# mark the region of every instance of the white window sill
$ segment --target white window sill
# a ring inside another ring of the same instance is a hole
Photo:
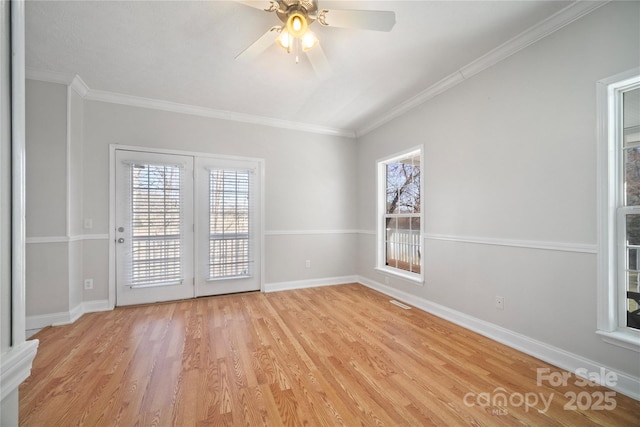
[[[424,283],[424,278],[420,275],[413,273],[405,272],[401,270],[388,267],[375,267],[375,271],[376,270],[382,273],[398,277],[414,284],[422,286]]]
[[[597,330],[596,332],[605,342],[621,347],[635,351],[640,353],[640,332],[636,332],[628,330],[619,330],[608,332],[610,331]]]

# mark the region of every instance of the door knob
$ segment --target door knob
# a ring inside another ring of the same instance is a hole
[[[124,243],[125,239],[123,238],[118,238],[117,242],[120,243]]]

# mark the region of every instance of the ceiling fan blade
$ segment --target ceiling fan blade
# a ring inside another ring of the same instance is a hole
[[[395,12],[391,11],[357,10],[329,10],[323,9],[318,14],[318,22],[323,25],[332,27],[353,28],[389,32],[395,26]]]
[[[270,29],[247,48],[234,58],[237,60],[244,61],[250,61],[254,59],[274,43],[278,36],[279,36],[281,27],[275,26]]]
[[[235,0],[236,2],[258,9],[271,12],[278,9],[278,4],[276,1],[264,0]]]
[[[324,80],[332,76],[333,71],[321,46],[322,45],[318,45],[306,52],[307,57],[313,68],[316,74],[320,79]]]

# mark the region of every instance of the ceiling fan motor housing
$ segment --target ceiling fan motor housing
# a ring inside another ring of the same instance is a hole
[[[304,15],[308,25],[315,21],[318,9],[317,4],[317,0],[278,0],[277,2],[279,7],[276,12],[281,21],[286,24],[290,15],[297,13]]]

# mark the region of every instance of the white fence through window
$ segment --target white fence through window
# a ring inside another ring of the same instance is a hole
[[[418,273],[420,272],[421,264],[420,242],[421,234],[420,230],[400,229],[387,228],[387,263],[393,267],[398,268]]]

